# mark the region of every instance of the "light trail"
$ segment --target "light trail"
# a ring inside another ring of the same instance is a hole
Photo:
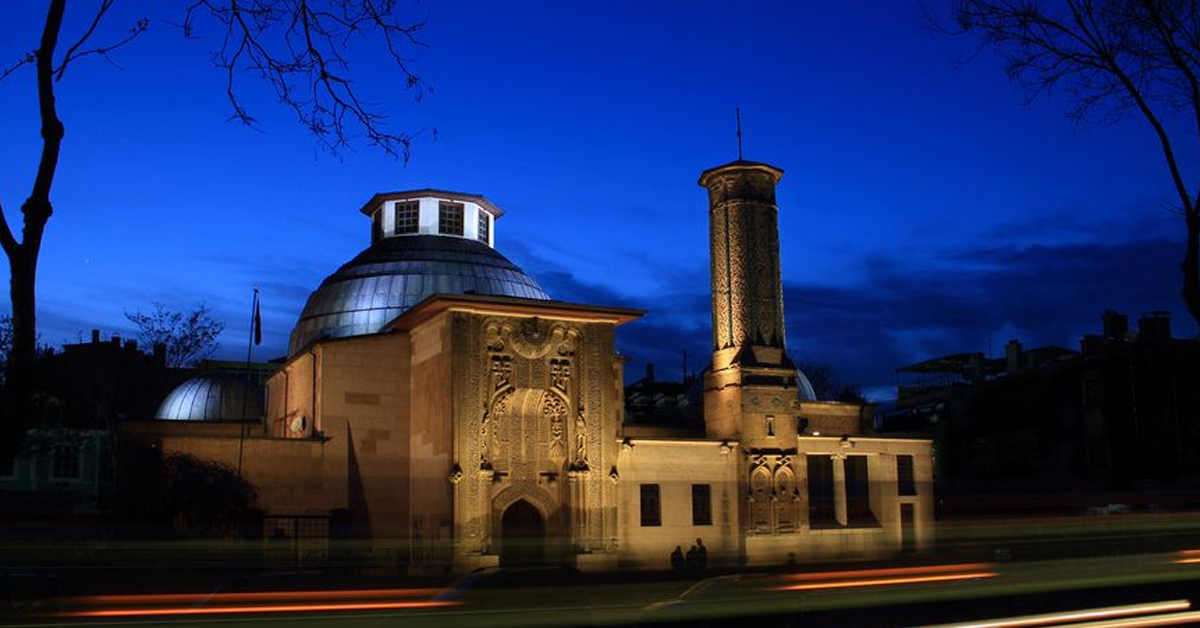
[[[88,610],[59,613],[59,617],[127,617],[172,616],[227,614],[254,614],[334,611],[389,610],[413,608],[431,608],[457,605],[457,602],[445,601],[404,601],[402,602],[376,602],[313,604],[199,607],[176,607]]]
[[[826,580],[834,578],[876,577],[936,574],[949,572],[989,570],[996,566],[991,563],[970,563],[968,564],[959,564],[877,569],[828,572],[793,574],[784,577],[790,580],[806,581],[817,580]]]
[[[68,603],[108,605],[133,604],[183,604],[209,601],[216,602],[243,602],[285,600],[383,599],[405,597],[431,596],[437,593],[439,589],[368,589],[358,590],[298,591],[202,593],[120,595],[106,595],[86,596],[68,599]]]
[[[996,577],[1000,574],[993,572],[983,571],[966,573],[890,578],[850,580],[844,580],[825,582],[817,582],[776,587],[770,590],[785,591],[811,590],[896,585],[953,581]]]
[[[1135,617],[1123,619],[1113,619],[1081,623],[1063,624],[1057,625],[1063,628],[1100,628],[1150,628],[1160,626],[1166,626],[1186,624],[1192,624],[1200,620],[1200,611],[1163,614],[1144,617]]]
[[[1064,623],[1072,623],[1073,628],[1079,627],[1072,622],[1121,618],[1152,613],[1166,613],[1176,611],[1185,611],[1191,608],[1191,604],[1186,599],[1109,607],[1102,607],[1044,614],[981,620],[964,623],[942,624],[922,628],[1023,628],[1060,625]],[[1133,621],[1163,619],[1177,615],[1159,615],[1154,617],[1135,618]],[[1128,625],[1167,625],[1165,624],[1131,624],[1104,622],[1112,628]],[[1191,615],[1196,613],[1182,613],[1186,615]],[[1092,624],[1101,623],[1093,621]]]

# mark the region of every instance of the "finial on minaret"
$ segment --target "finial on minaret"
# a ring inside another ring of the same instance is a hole
[[[742,135],[740,121],[740,106],[735,106],[736,126],[736,132],[738,148],[738,159],[740,162],[743,158],[742,145]]]

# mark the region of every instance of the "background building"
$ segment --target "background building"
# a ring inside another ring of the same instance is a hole
[[[1168,315],[1157,311],[1140,318],[1137,332],[1130,329],[1124,314],[1105,312],[1102,333],[1083,337],[1080,352],[1051,346],[1025,350],[1017,340],[1008,342],[1004,358],[988,359],[980,353],[959,354],[928,360],[896,370],[901,380],[897,405],[876,415],[876,427],[886,432],[920,434],[934,438],[938,446],[938,477],[947,515],[968,515],[986,511],[1020,511],[1081,512],[1110,506],[1167,508],[1196,506],[1195,487],[1200,478],[1200,391],[1192,384],[1200,379],[1200,341],[1172,338]]]

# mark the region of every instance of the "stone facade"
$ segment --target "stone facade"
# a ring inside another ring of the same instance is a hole
[[[238,451],[241,471],[259,490],[260,504],[272,516],[312,516],[338,512],[352,535],[371,540],[376,555],[412,572],[532,562],[565,562],[585,569],[668,568],[670,553],[702,538],[713,566],[873,556],[926,545],[932,536],[932,451],[928,441],[863,437],[863,407],[815,400],[785,351],[775,191],[783,171],[763,164],[739,161],[705,172],[700,181],[709,191],[713,295],[713,361],[704,376],[704,431],[690,435],[624,427],[623,362],[613,345],[618,326],[641,317],[641,311],[499,295],[433,294],[370,335],[319,339],[295,351],[268,381],[266,420],[243,437],[227,425],[139,425],[138,436],[157,440],[162,449],[230,462]]]

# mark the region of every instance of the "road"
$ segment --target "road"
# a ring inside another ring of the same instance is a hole
[[[1178,625],[1195,622],[1200,604],[1200,550],[1073,559],[960,563],[764,574],[740,573],[700,580],[610,581],[593,576],[576,585],[476,591],[456,600],[439,597],[437,588],[394,588],[256,591],[251,593],[212,593],[88,596],[65,599],[54,605],[23,609],[24,616],[1,619],[3,626],[75,625],[93,627],[110,626],[186,625],[190,627],[260,625],[319,626],[458,627],[624,626],[669,622],[738,625],[754,617],[771,626],[889,626],[901,628],[991,620],[990,627],[1063,625],[1114,628],[1121,626]],[[1157,603],[1161,606],[1127,608],[1132,604]]]

